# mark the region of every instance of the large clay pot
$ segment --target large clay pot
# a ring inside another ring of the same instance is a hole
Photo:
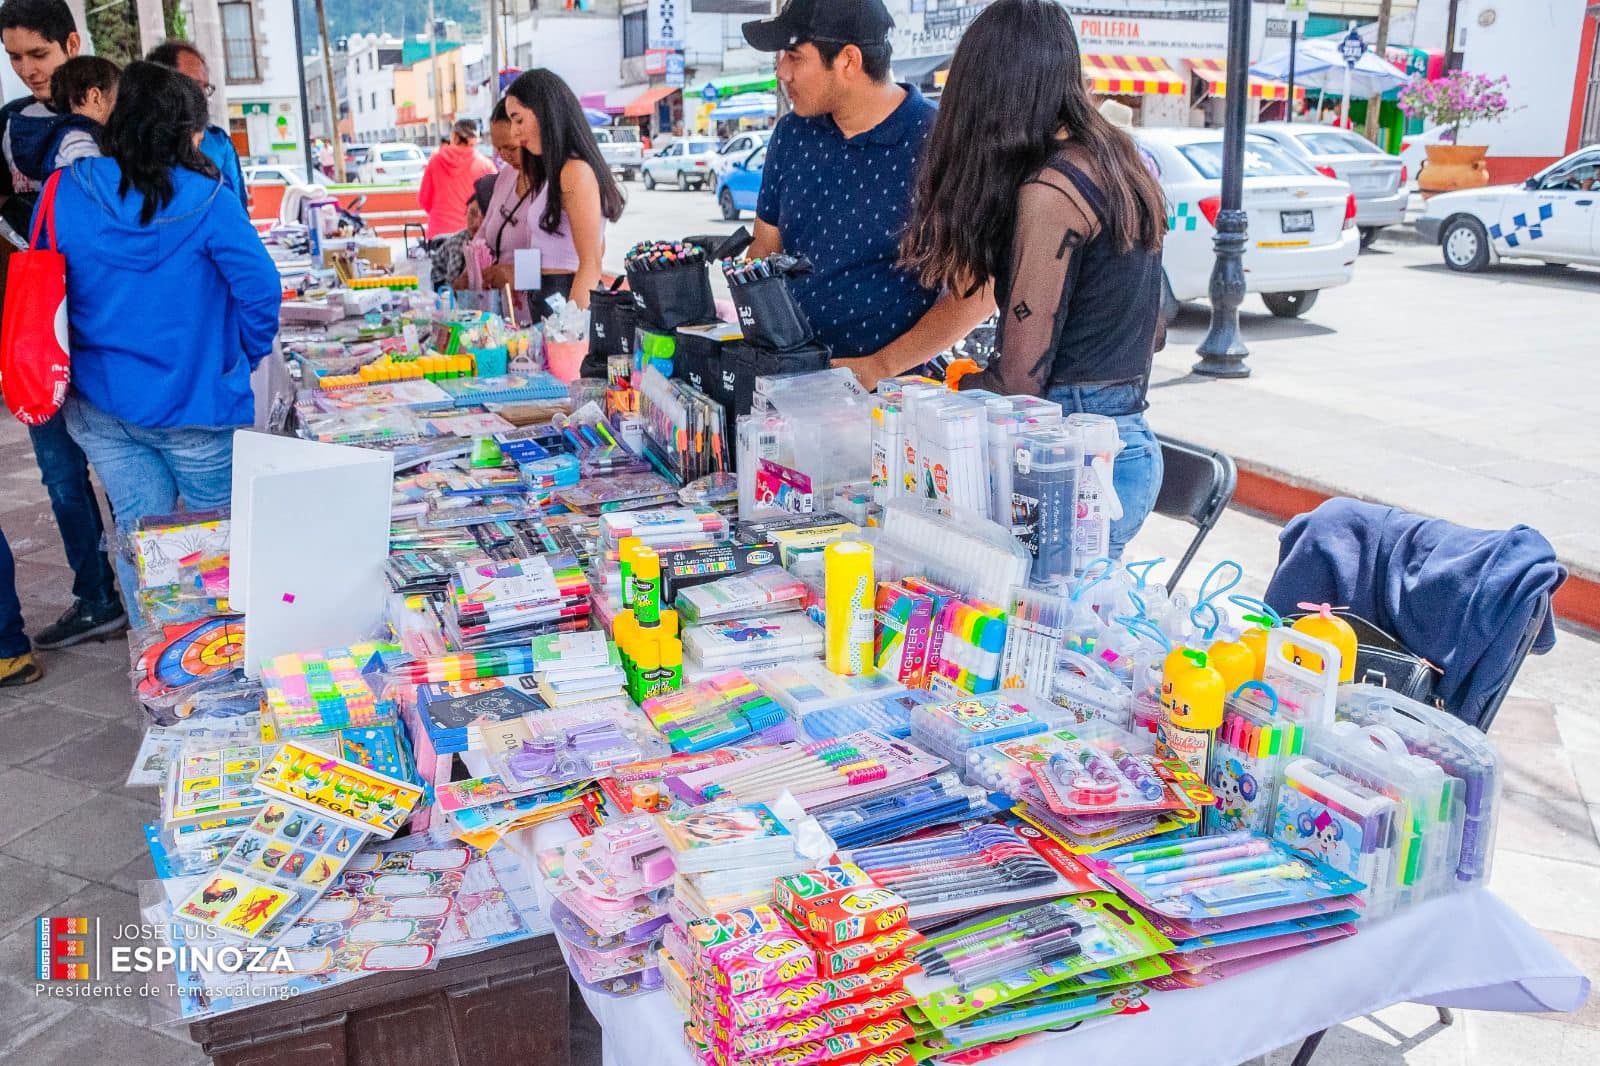
[[[1488,146],[1437,144],[1428,144],[1426,148],[1427,160],[1418,177],[1418,186],[1425,196],[1436,193],[1482,187],[1489,184],[1490,176],[1484,159]]]

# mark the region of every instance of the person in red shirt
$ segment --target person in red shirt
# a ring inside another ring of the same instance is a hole
[[[435,152],[425,168],[418,193],[418,203],[427,216],[427,235],[431,237],[457,232],[465,227],[466,203],[478,178],[495,173],[494,163],[477,151],[478,131],[474,120],[461,120],[455,123],[450,139]]]

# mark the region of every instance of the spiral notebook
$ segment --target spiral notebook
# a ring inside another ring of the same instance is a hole
[[[530,373],[512,373],[496,376],[447,379],[436,383],[452,400],[457,408],[490,402],[499,403],[518,403],[567,398],[569,388],[548,372],[539,371]]]

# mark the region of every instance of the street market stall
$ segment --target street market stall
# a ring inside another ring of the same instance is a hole
[[[1238,593],[1239,567],[1219,564],[1192,593],[1161,584],[1154,564],[1105,559],[1115,426],[1034,397],[956,391],[928,378],[887,379],[870,395],[829,359],[786,287],[795,259],[721,259],[703,244],[651,241],[629,250],[626,293],[596,293],[587,321],[567,308],[529,330],[342,251],[333,241],[319,270],[285,250],[280,403],[267,403],[269,435],[241,431],[230,512],[157,516],[129,536],[144,617],[131,642],[134,688],[149,728],[129,785],[160,787],[163,816],[146,828],[159,879],[141,886],[143,913],[180,947],[259,947],[286,965],[247,976],[184,952],[164,1009],[221,1062],[567,1062],[567,971],[602,1026],[607,1063],[856,1064],[1168,1060],[1178,1038],[1192,1062],[1233,1063],[1398,1001],[1501,1010],[1576,1010],[1589,991],[1583,975],[1487,890],[1503,768],[1484,734],[1439,707],[1355,681],[1357,632],[1326,603],[1291,618]],[[547,347],[582,342],[606,377],[561,382],[547,368]],[[718,320],[709,270],[726,275],[740,327]]]

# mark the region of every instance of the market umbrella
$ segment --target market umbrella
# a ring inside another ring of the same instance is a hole
[[[611,116],[605,112],[590,108],[585,108],[584,111],[587,121],[591,127],[602,127],[611,124]]]
[[[777,106],[776,94],[770,93],[745,93],[736,95],[711,110],[708,116],[711,120],[726,121],[747,118],[756,118],[775,114]]]
[[[1295,84],[1318,88],[1326,93],[1342,93],[1346,91],[1346,65],[1340,51],[1340,36],[1303,39],[1295,50]],[[1370,97],[1407,83],[1409,79],[1403,71],[1369,49],[1364,53],[1349,74],[1348,93],[1356,97]],[[1282,81],[1288,80],[1290,54],[1287,50],[1281,54],[1251,65],[1250,74]]]

